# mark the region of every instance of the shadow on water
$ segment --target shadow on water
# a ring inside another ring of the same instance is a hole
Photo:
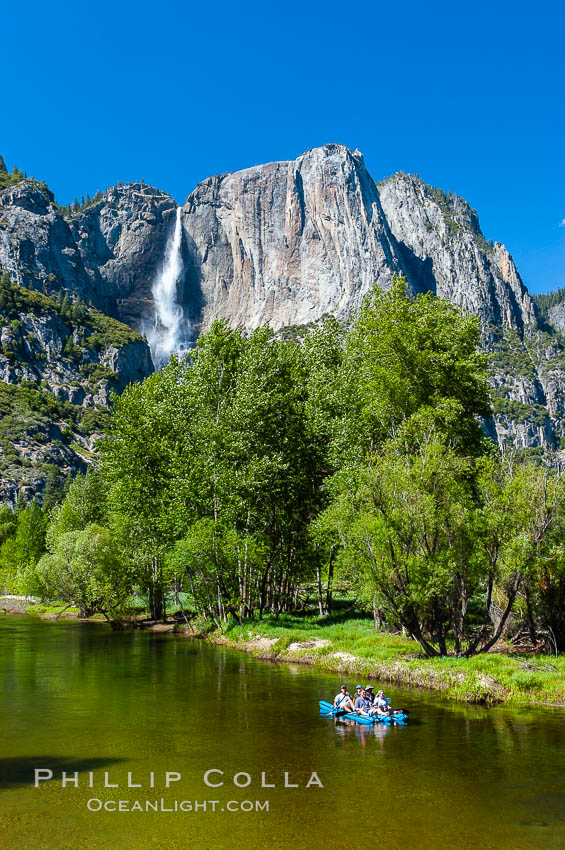
[[[92,771],[125,761],[121,758],[98,758],[76,759],[58,756],[41,755],[37,756],[0,758],[0,790],[10,790],[14,788],[34,784],[35,777],[34,769],[50,769],[53,773],[53,781],[61,778],[61,772],[71,773]]]

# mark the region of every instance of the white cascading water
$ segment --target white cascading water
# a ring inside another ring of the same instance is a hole
[[[167,364],[173,353],[180,353],[187,348],[190,336],[190,330],[184,318],[182,306],[178,302],[178,285],[183,271],[181,207],[177,207],[174,229],[167,242],[163,266],[152,288],[154,307],[154,319],[153,326],[147,330],[147,337],[150,347],[154,366],[158,370]]]

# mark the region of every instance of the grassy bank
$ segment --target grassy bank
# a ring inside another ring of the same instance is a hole
[[[526,655],[513,652],[510,646],[500,643],[496,651],[468,659],[450,657],[435,659],[424,659],[418,643],[410,638],[375,631],[371,619],[357,617],[345,612],[330,618],[284,615],[277,620],[269,616],[261,620],[247,621],[240,625],[232,621],[221,632],[194,620],[190,628],[177,618],[169,619],[165,625],[151,622],[140,604],[137,619],[128,624],[157,631],[183,633],[189,637],[202,637],[211,643],[242,651],[265,660],[305,664],[338,674],[339,679],[347,675],[352,686],[352,677],[364,683],[369,680],[375,684],[387,682],[432,689],[448,699],[477,703],[550,704],[565,706],[565,656]],[[59,603],[14,603],[11,611],[48,619],[77,617],[78,609]],[[5,606],[11,610],[6,598],[0,607]],[[91,619],[104,620],[101,614]]]
[[[369,680],[375,683],[389,682],[434,689],[447,698],[474,703],[532,703],[565,705],[565,656],[520,655],[501,645],[498,651],[468,659],[449,657],[437,659],[424,659],[417,641],[404,637],[375,632],[371,619],[356,619],[343,616],[327,620],[314,617],[305,618],[285,615],[276,620],[268,617],[263,620],[230,625],[223,632],[214,631],[207,634],[206,638],[213,643],[244,651],[260,658],[311,665],[327,671],[331,671],[363,681]]]

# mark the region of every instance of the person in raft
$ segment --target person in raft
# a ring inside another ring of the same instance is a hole
[[[353,711],[353,702],[351,696],[347,690],[346,684],[342,684],[340,689],[340,693],[337,694],[334,700],[333,704],[335,708],[339,710],[343,710],[349,712]]]
[[[356,697],[354,704],[355,711],[361,714],[369,715],[372,705],[370,700],[367,695],[367,692],[365,688],[361,688],[360,695]]]
[[[366,694],[372,706],[374,704],[375,696],[373,693],[373,686],[369,684],[368,683],[365,687]]]
[[[388,701],[385,699],[383,690],[379,690],[374,698],[373,709],[373,713],[381,715],[393,714],[393,710],[389,705]]]

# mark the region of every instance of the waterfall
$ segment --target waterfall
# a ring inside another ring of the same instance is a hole
[[[184,316],[182,307],[178,302],[178,285],[183,272],[181,207],[177,207],[174,229],[167,241],[163,266],[152,287],[154,307],[154,321],[152,327],[146,331],[154,365],[157,371],[166,365],[173,353],[180,353],[188,347],[190,340],[190,327]]]

